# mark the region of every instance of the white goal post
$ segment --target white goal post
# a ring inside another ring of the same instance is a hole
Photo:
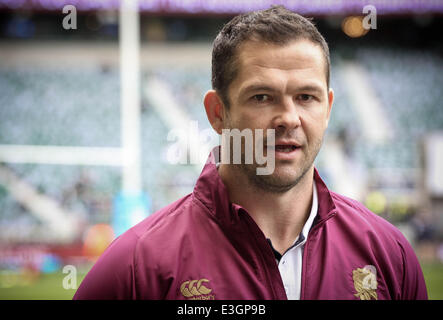
[[[140,75],[139,4],[138,0],[122,0],[120,5],[119,22],[120,77],[121,89],[120,101],[121,111],[121,147],[97,147],[30,145],[14,145],[10,144],[0,145],[0,163],[27,163],[69,165],[118,166],[122,168],[122,194],[136,197],[142,194],[141,171],[141,154],[140,113],[141,106],[140,97]],[[41,218],[42,214],[35,208],[35,204],[25,203],[39,198],[41,203],[46,203],[42,197],[25,197],[17,196],[17,190],[23,190],[12,187],[20,184],[16,183],[5,183],[7,188],[17,201],[21,202],[37,216]],[[63,208],[58,208],[51,214],[44,215],[45,222],[51,224],[59,224],[65,215]],[[45,208],[55,208],[54,204]]]

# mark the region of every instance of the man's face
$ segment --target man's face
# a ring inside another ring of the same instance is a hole
[[[247,128],[253,130],[262,128],[265,135],[267,129],[275,129],[275,171],[270,175],[256,175],[257,163],[240,165],[241,169],[253,183],[266,190],[276,192],[283,192],[292,188],[313,167],[313,163],[320,149],[325,131],[327,127],[333,99],[333,92],[327,88],[325,68],[325,61],[320,47],[308,40],[297,40],[283,46],[255,41],[247,41],[240,46],[237,59],[238,67],[237,76],[229,86],[228,97],[230,104],[223,122],[225,128],[242,130]],[[265,136],[263,143],[266,151],[267,140]]]

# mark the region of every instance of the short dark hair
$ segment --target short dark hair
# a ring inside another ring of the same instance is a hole
[[[280,45],[284,45],[292,40],[307,39],[320,46],[323,52],[326,64],[326,81],[329,89],[330,65],[330,60],[328,44],[312,22],[308,19],[287,9],[280,5],[264,10],[251,12],[236,16],[224,26],[215,39],[213,44],[212,59],[212,88],[217,91],[226,107],[229,108],[228,91],[229,85],[235,78],[237,74],[236,61],[237,48],[244,42],[248,40],[257,40]]]

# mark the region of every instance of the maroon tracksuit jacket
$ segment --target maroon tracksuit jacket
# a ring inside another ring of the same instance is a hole
[[[210,159],[205,166],[192,193],[160,210],[115,239],[99,259],[84,279],[73,299],[287,299],[273,251],[264,235],[245,209],[229,202],[227,191],[219,175],[211,152]],[[303,252],[301,299],[427,299],[427,292],[421,268],[410,245],[399,230],[355,201],[329,191],[316,170],[314,178],[318,194],[318,214],[310,231]]]

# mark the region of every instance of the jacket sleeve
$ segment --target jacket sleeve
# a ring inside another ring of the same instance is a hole
[[[404,241],[399,242],[402,252],[403,262],[403,266],[404,274],[403,272],[402,291],[402,300],[428,300],[427,290],[422,270],[418,260],[410,244],[409,244],[405,238]]]
[[[74,300],[106,300],[123,299],[127,300],[136,298],[135,289],[134,264],[134,253],[137,240],[137,236],[130,230],[113,241],[109,247],[105,251],[87,274],[73,297]]]

